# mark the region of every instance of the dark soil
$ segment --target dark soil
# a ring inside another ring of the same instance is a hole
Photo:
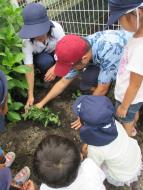
[[[14,124],[8,125],[7,130],[4,134],[1,134],[0,143],[0,144],[4,149],[6,151],[14,151],[16,154],[16,159],[14,163],[11,168],[14,175],[19,169],[26,165],[31,168],[31,179],[35,181],[35,182],[39,184],[39,182],[35,175],[33,173],[32,164],[33,156],[35,149],[41,140],[42,139],[48,134],[57,134],[63,136],[65,136],[71,139],[77,143],[77,145],[80,145],[80,140],[78,132],[70,128],[70,123],[75,120],[75,117],[72,111],[72,105],[74,100],[72,100],[72,94],[77,88],[78,83],[76,80],[75,84],[77,85],[71,85],[71,87],[66,90],[61,96],[59,96],[48,104],[48,106],[52,108],[54,113],[59,112],[61,120],[62,126],[60,127],[50,126],[46,128],[45,128],[38,123],[34,123],[31,121],[22,121],[18,123]],[[143,190],[143,172],[138,182],[134,183],[131,187],[114,187],[105,182],[106,184],[107,190]],[[143,132],[139,131],[138,134],[137,138],[141,148],[143,151]],[[47,90],[42,90],[42,91],[35,93],[38,94],[37,100],[38,100],[46,94]]]

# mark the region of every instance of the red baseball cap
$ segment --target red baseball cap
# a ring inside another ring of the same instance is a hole
[[[73,65],[77,62],[81,60],[81,58],[85,55],[87,51],[87,47],[88,45],[86,41],[81,37],[73,34],[72,34],[64,36],[58,43],[57,43],[55,51],[55,59],[57,62],[56,61],[55,71],[54,71],[56,76],[58,76],[62,77],[66,75],[71,69]]]

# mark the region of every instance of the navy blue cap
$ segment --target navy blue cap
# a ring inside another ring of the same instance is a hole
[[[28,4],[27,4],[25,8],[24,8],[22,13],[24,22],[24,26],[22,28],[19,33],[19,36],[24,39],[28,39],[37,37],[45,34],[49,32],[50,28],[50,27],[54,27],[54,25],[49,19],[47,15],[47,11],[45,7],[43,5],[36,3],[30,3]]]
[[[90,145],[101,146],[107,145],[108,144],[112,142],[118,135],[118,134],[114,119],[115,109],[112,103],[108,97],[104,96],[83,95],[83,96],[78,97],[73,106],[73,109],[75,114],[80,117],[80,118],[83,123],[83,127],[80,128],[80,136],[83,141],[84,142]]]
[[[107,25],[111,25],[118,21],[120,17],[126,13],[128,11],[136,8],[140,6],[141,4],[142,2],[143,4],[143,0],[108,0],[109,4],[109,8],[110,14],[107,24]]]
[[[81,75],[82,81],[81,79],[80,85],[80,89],[83,90],[88,90],[92,87],[96,86],[98,83],[98,77],[100,69],[99,67],[92,65],[89,66],[85,69]]]
[[[8,91],[7,86],[7,81],[6,77],[2,71],[0,71],[0,107],[3,105],[7,96]]]

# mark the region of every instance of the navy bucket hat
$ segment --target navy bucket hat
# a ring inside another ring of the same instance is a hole
[[[2,71],[0,71],[0,107],[3,106],[4,103],[7,96],[8,91],[7,86],[7,81],[6,77]]]
[[[112,103],[108,97],[104,96],[83,95],[83,96],[78,97],[73,106],[74,113],[78,116],[79,116],[81,120],[83,123],[83,127],[80,128],[80,136],[83,142],[84,142],[90,145],[101,146],[107,145],[113,141],[118,135],[117,129],[115,124],[114,117],[115,110]]]
[[[24,39],[28,39],[37,37],[45,34],[49,31],[51,27],[54,27],[54,25],[49,19],[47,15],[47,11],[45,7],[43,5],[36,3],[29,3],[23,10],[22,14],[24,22],[24,26],[22,28],[19,33],[19,36]]]
[[[109,4],[109,8],[110,14],[107,24],[108,25],[106,26],[111,25],[118,21],[120,17],[126,13],[128,11],[134,9],[138,7],[140,7],[143,2],[143,0],[108,0]]]

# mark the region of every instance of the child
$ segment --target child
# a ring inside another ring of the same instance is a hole
[[[127,30],[131,32],[135,32],[133,37],[128,43],[126,47],[122,58],[121,59],[118,72],[117,77],[115,88],[115,98],[117,102],[117,115],[125,128],[129,136],[135,136],[136,134],[135,126],[138,119],[138,112],[140,108],[143,104],[143,29],[142,31],[143,25],[143,0],[128,0],[124,1],[120,0],[109,0],[110,12],[110,17],[108,23],[110,25],[117,21],[118,19],[122,27]]]
[[[7,82],[6,77],[2,71],[0,71],[0,132],[4,132],[5,127],[4,120],[4,116],[7,112],[8,111],[7,104],[7,92],[8,94],[7,89]]]
[[[35,153],[34,158],[34,168],[35,172],[42,183],[40,187],[40,190],[52,190],[56,189],[61,190],[80,190],[78,189],[87,190],[105,190],[105,188],[103,184],[105,177],[101,169],[89,158],[88,158],[83,161],[82,162],[82,157],[78,149],[73,142],[68,139],[67,138],[55,135],[50,135],[43,139],[42,141],[39,145]],[[31,185],[32,190],[34,189],[34,185],[32,188],[32,184],[30,181],[29,186],[29,187],[23,189],[25,190],[29,190]]]
[[[108,182],[116,186],[130,185],[134,181],[136,181],[138,176],[140,173],[142,164],[141,159],[141,152],[136,140],[129,137],[126,132],[122,126],[118,121],[114,120],[114,115],[115,111],[113,106],[111,102],[108,97],[103,96],[99,96],[85,95],[78,98],[75,103],[73,108],[75,113],[80,119],[83,125],[80,129],[80,136],[84,143],[88,144],[87,153],[88,151],[88,157],[93,159],[98,166],[102,167],[106,175]],[[71,127],[77,127],[74,122]]]

